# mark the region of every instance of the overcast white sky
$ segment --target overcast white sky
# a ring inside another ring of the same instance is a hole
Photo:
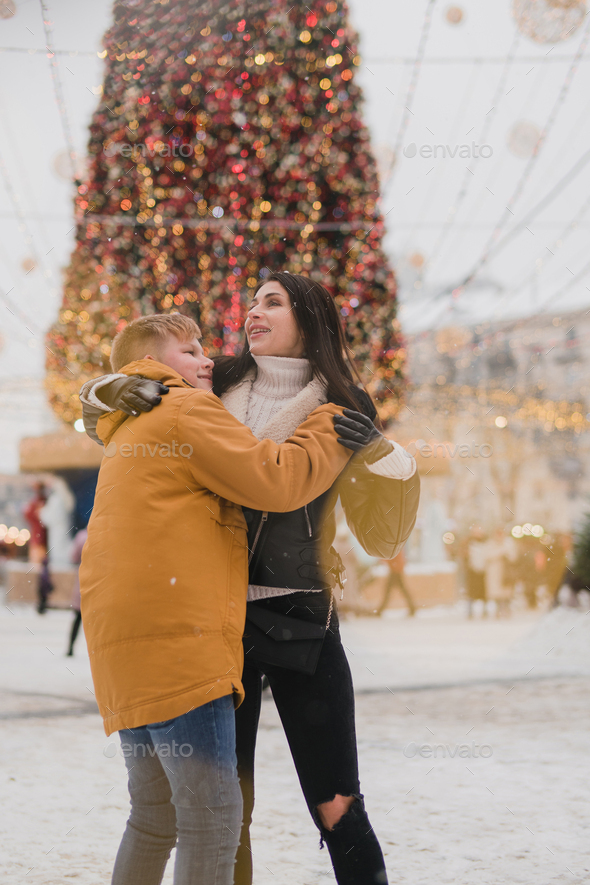
[[[505,214],[510,220],[502,232],[512,229],[569,171],[589,149],[590,57],[587,47],[567,88],[566,79],[590,18],[567,40],[557,44],[538,44],[517,33],[510,0],[484,4],[477,0],[458,3],[465,15],[460,26],[447,23],[448,2],[434,2],[425,50],[392,182],[384,183],[383,206],[389,229],[387,245],[401,280],[402,320],[408,331],[435,323],[464,322],[479,316],[500,317],[517,312],[525,313],[590,304],[589,278],[581,276],[589,257],[590,212],[583,211],[590,195],[590,162],[559,196],[483,268],[476,280],[489,284],[458,299],[451,310],[449,298],[435,298],[447,285],[455,286],[473,269],[494,229]],[[366,114],[377,155],[381,157],[398,142],[414,66],[399,62],[416,57],[428,2],[389,2],[385,0],[352,0],[352,16],[360,33],[363,59],[361,78],[366,98]],[[527,171],[527,159],[515,156],[508,148],[509,133],[521,122],[548,132],[531,171]],[[414,143],[418,148],[439,144],[454,148],[472,143],[489,145],[484,159],[453,157],[404,157],[403,149]],[[413,288],[414,279],[406,271],[406,259],[417,252],[427,261],[423,290]],[[524,176],[526,182],[519,199],[509,203]],[[579,215],[579,225],[572,230],[567,227]],[[506,66],[503,62],[510,54],[514,60]],[[507,203],[515,215],[505,211]]]
[[[514,42],[516,30],[509,0],[485,4],[478,0],[462,0],[463,23],[453,26],[445,20],[449,3],[434,1],[422,67],[417,71],[405,61],[416,58],[429,0],[352,0],[351,15],[358,30],[363,62],[358,74],[366,96],[366,118],[380,162],[387,168],[396,142],[401,147],[390,180],[384,183],[383,210],[387,215],[387,248],[400,278],[401,316],[407,332],[430,325],[467,322],[485,315],[490,318],[590,304],[590,293],[583,271],[589,255],[590,212],[583,214],[590,195],[590,163],[526,229],[480,271],[474,288],[458,298],[438,295],[448,286],[453,287],[473,269],[508,203],[514,213],[504,231],[518,223],[574,166],[589,148],[589,59],[583,57],[567,89],[564,85],[573,59],[584,37],[582,28],[552,49],[523,37]],[[0,47],[22,48],[22,52],[0,51],[0,158],[23,215],[18,218],[0,175],[0,293],[12,290],[1,303],[0,400],[5,431],[0,440],[0,471],[15,469],[15,436],[41,432],[53,422],[41,389],[44,372],[43,334],[54,319],[60,300],[60,268],[67,263],[73,244],[71,187],[53,171],[56,158],[66,146],[55,99],[39,0],[17,0],[17,14],[10,20],[0,19]],[[103,64],[95,55],[110,19],[111,4],[105,0],[50,0],[54,46],[77,54],[58,57],[74,144],[83,153]],[[514,156],[508,148],[509,135],[517,123],[533,124],[539,130],[552,125],[519,199],[510,201],[527,167],[527,159]],[[460,156],[472,143],[489,145],[486,159]],[[408,257],[418,254],[424,258],[424,281],[418,279]],[[443,145],[452,156],[423,157],[433,145]],[[42,267],[27,274],[24,259],[37,257]],[[21,310],[21,317],[9,315],[5,304]],[[510,65],[503,63],[510,51],[515,57]],[[413,97],[408,94],[412,79],[416,86]],[[577,227],[567,228],[578,217]]]

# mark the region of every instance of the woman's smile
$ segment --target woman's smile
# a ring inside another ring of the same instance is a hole
[[[255,326],[251,326],[250,331],[250,336],[249,334],[250,339],[251,339],[257,336],[265,334],[271,331],[271,329],[267,327],[257,325]]]

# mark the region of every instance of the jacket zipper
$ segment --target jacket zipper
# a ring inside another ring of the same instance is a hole
[[[256,533],[250,553],[248,561],[249,565],[250,564],[257,546],[262,529],[268,518],[268,512],[264,511],[266,512],[262,512],[261,519],[258,527]]]
[[[308,529],[309,536],[310,538],[314,535],[313,534],[312,526],[308,511],[308,505],[304,505],[305,516],[306,518]]]

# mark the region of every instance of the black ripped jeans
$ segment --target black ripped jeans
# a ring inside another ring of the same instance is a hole
[[[236,712],[236,745],[239,774],[243,798],[243,824],[236,864],[235,885],[252,885],[252,856],[249,833],[254,803],[254,762],[256,738],[260,713],[263,674],[267,676],[285,732],[308,808],[330,852],[338,885],[386,885],[387,877],[382,853],[365,811],[359,783],[355,725],[354,696],[351,674],[339,634],[337,613],[334,609],[315,673],[311,676],[272,665],[253,665],[246,654],[243,681],[247,698]],[[330,601],[329,594],[300,592],[255,602],[259,606],[304,620],[326,624]],[[350,809],[330,831],[322,825],[316,807],[338,795],[357,797]]]

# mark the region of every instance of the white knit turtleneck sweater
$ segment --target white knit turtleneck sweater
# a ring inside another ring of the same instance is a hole
[[[256,436],[260,436],[260,432],[279,410],[283,408],[300,393],[311,380],[312,371],[308,360],[271,356],[256,356],[252,354],[257,366],[257,374],[251,388],[245,422]],[[415,460],[398,444],[394,442],[394,451],[372,465],[367,465],[371,472],[399,479],[409,478],[416,469]],[[250,584],[248,588],[248,600],[253,600],[291,594],[294,589],[254,585]]]
[[[312,371],[308,360],[273,356],[256,356],[252,354],[257,366],[257,374],[251,388],[245,424],[256,434],[268,423],[270,419],[302,390],[311,381]]]
[[[257,374],[251,389],[245,423],[257,435],[275,414],[297,396],[312,379],[312,371],[308,360],[273,356],[256,356],[252,354],[257,366]],[[398,443],[391,441],[394,447],[392,452],[373,464],[367,466],[370,472],[386,477],[404,480],[410,478],[416,470],[416,460]]]

